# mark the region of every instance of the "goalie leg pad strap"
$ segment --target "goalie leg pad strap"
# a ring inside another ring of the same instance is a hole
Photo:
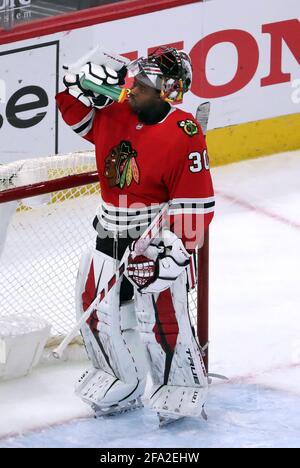
[[[120,280],[101,303],[95,309],[86,323],[81,330],[88,355],[94,367],[110,375],[113,379],[125,384],[136,386],[138,384],[140,395],[144,390],[144,385],[147,369],[144,346],[140,339],[139,333],[133,327],[135,320],[134,303],[130,301],[120,307]],[[99,251],[92,251],[84,254],[81,261],[77,278],[76,293],[76,306],[78,318],[86,310],[99,292],[105,287],[115,270],[115,261],[110,257]],[[128,389],[124,387],[125,395]],[[101,406],[101,400],[96,403]]]

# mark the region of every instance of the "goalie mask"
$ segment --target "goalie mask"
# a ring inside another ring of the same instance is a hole
[[[186,53],[170,47],[161,47],[157,49],[146,58],[142,57],[132,62],[128,68],[129,76],[134,77],[139,81],[158,90],[162,99],[167,102],[177,104],[182,102],[183,98],[183,94],[187,92],[190,88],[192,79],[192,67],[190,58]]]

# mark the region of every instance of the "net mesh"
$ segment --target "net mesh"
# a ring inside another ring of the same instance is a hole
[[[16,314],[44,318],[51,326],[51,337],[58,341],[67,334],[75,323],[75,300],[74,296],[76,277],[81,256],[84,251],[94,247],[96,234],[91,225],[101,199],[98,183],[82,186],[75,186],[70,189],[60,190],[46,195],[0,204],[0,318]],[[30,184],[42,181],[55,179],[96,170],[95,157],[93,152],[88,152],[23,161],[0,166],[0,191],[4,193],[8,188],[27,186],[27,196],[30,192]],[[192,322],[196,324],[197,296],[195,290],[188,295]]]

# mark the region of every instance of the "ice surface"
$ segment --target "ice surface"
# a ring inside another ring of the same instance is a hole
[[[76,448],[83,447],[87,448],[136,447],[146,448],[153,447],[175,448],[188,447],[198,448],[211,447],[255,448],[264,447],[299,447],[300,418],[299,397],[289,395],[277,390],[268,389],[255,384],[223,384],[211,387],[210,396],[207,406],[208,421],[187,418],[161,429],[158,428],[158,421],[156,415],[149,410],[145,409],[123,415],[99,419],[87,418],[33,432],[26,435],[0,441],[0,448],[5,447],[69,447]]]
[[[228,383],[214,381],[211,387],[207,404],[208,421],[187,419],[159,430],[156,415],[147,409],[112,418],[94,420],[88,407],[73,395],[73,383],[87,364],[83,361],[67,363],[35,369],[32,376],[0,384],[0,447],[276,447],[300,447],[300,322],[299,318],[300,300],[299,273],[300,251],[300,150],[216,168],[212,170],[216,191],[216,216],[211,229],[210,297],[210,371],[225,374],[230,378]]]

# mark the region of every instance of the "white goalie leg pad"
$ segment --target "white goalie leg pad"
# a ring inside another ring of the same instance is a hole
[[[76,384],[76,393],[83,401],[92,406],[95,410],[109,408],[113,406],[121,408],[126,407],[128,403],[139,399],[142,395],[141,389],[143,388],[141,381],[137,381],[130,383],[126,383],[122,381],[102,370],[92,368],[86,371],[85,371]]]
[[[165,416],[190,417],[200,417],[203,413],[203,407],[206,401],[207,395],[207,387],[193,387],[164,385],[155,389],[155,387],[151,390],[154,390],[149,399],[148,402],[152,409],[156,410],[160,416],[167,415]]]
[[[146,346],[153,386],[148,395],[147,403],[160,414],[174,414],[178,416],[199,416],[206,400],[208,385],[208,380],[199,345],[194,337],[189,315],[186,281],[186,272],[182,273],[176,280],[171,288],[158,294],[144,294],[136,293],[136,307],[141,334]]]
[[[105,299],[97,306],[86,323],[81,330],[88,355],[92,362],[94,369],[85,373],[76,386],[76,393],[85,401],[97,406],[118,405],[120,401],[126,401],[143,394],[146,380],[147,368],[144,346],[140,338],[138,331],[133,328],[136,323],[134,305],[133,301],[129,301],[120,307],[120,281],[112,289]],[[80,317],[101,290],[105,287],[115,271],[115,261],[110,257],[98,251],[84,253],[81,261],[77,279],[76,292],[76,301],[77,317]]]

